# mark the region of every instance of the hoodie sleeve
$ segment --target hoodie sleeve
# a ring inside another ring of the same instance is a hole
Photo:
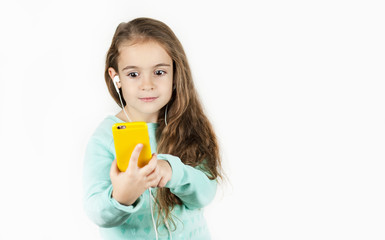
[[[178,157],[167,154],[158,154],[158,159],[166,160],[170,163],[172,170],[172,176],[171,180],[167,183],[165,187],[169,188],[172,193],[179,197],[187,208],[192,209],[202,208],[206,206],[214,199],[216,192],[217,184],[217,180],[210,180],[207,176],[203,171],[199,170],[199,166],[195,168],[184,164]]]
[[[107,137],[108,141],[105,140],[106,136],[99,137],[94,135],[90,140],[87,146],[84,162],[83,171],[84,196],[83,199],[84,207],[85,211],[92,221],[101,227],[114,227],[122,224],[129,218],[131,214],[137,211],[143,204],[143,196],[139,197],[133,205],[129,206],[122,205],[111,197],[112,190],[112,186],[109,173],[110,173],[110,167],[114,158],[114,153],[110,150],[113,145],[112,137]]]

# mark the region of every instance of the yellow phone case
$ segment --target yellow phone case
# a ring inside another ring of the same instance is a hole
[[[112,130],[113,135],[116,154],[117,164],[119,170],[123,172],[127,169],[131,155],[136,145],[140,143],[143,144],[143,148],[140,154],[138,161],[138,166],[141,167],[145,166],[151,160],[152,156],[147,125],[145,122],[130,122],[126,123],[117,123],[113,125]]]

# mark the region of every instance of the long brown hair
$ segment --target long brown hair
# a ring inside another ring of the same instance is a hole
[[[218,144],[217,139],[210,122],[204,113],[203,109],[194,86],[192,76],[186,55],[181,44],[173,32],[167,25],[160,21],[149,18],[138,18],[129,22],[119,24],[114,35],[111,45],[107,53],[105,69],[105,80],[111,95],[118,105],[122,107],[120,101],[108,72],[108,68],[111,67],[118,71],[118,66],[119,48],[122,43],[140,41],[146,41],[150,40],[155,41],[161,45],[169,55],[173,62],[173,83],[174,89],[170,100],[167,105],[167,126],[164,119],[166,106],[159,111],[158,120],[159,125],[156,132],[157,148],[157,152],[171,154],[180,158],[183,163],[194,167],[199,166],[211,180],[222,178],[222,170]],[[171,216],[171,212],[175,205],[182,204],[181,200],[167,188],[159,188],[157,192],[157,198],[159,205],[158,214],[158,221],[162,211],[164,211],[166,218],[176,225]],[[122,104],[126,105],[124,99]]]

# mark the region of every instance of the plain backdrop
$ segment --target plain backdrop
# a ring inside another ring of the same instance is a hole
[[[171,27],[184,46],[199,94],[220,141],[224,168],[229,180],[220,187],[216,198],[206,209],[205,214],[214,240],[223,239],[385,239],[385,148],[385,70],[385,9],[381,1],[274,1],[38,1],[0,1],[0,239],[100,239],[97,226],[85,215],[82,205],[82,166],[85,147],[96,126],[108,115],[117,113],[119,109],[108,93],[103,77],[105,56],[117,25],[137,17],[151,17],[162,21]]]

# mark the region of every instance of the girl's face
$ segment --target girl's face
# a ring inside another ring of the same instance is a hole
[[[109,68],[109,72],[111,79],[118,74],[121,82],[117,86],[122,89],[123,96],[126,102],[125,108],[132,121],[156,122],[158,117],[159,110],[167,104],[171,98],[173,81],[173,63],[171,58],[160,44],[154,41],[149,41],[145,42],[130,45],[128,43],[120,45],[118,63],[118,73],[113,68]]]

